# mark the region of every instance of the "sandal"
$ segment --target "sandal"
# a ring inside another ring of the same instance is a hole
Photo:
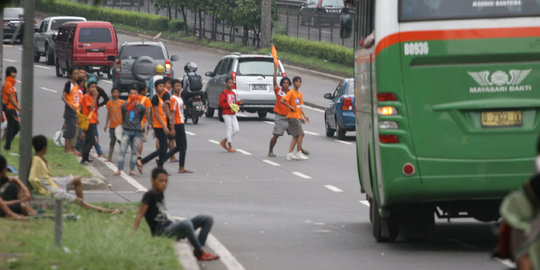
[[[140,174],[142,175],[143,173],[143,165],[141,159],[138,159],[137,162],[137,168]]]
[[[193,173],[193,171],[186,169],[182,169],[184,170],[178,170],[178,173]]]

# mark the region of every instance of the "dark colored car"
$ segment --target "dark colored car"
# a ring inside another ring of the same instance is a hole
[[[355,108],[354,85],[354,78],[349,78],[341,81],[336,88],[333,93],[326,93],[323,97],[330,100],[330,101],[325,108],[325,122],[326,136],[332,137],[337,130],[337,139],[344,139],[347,131],[355,131]]]
[[[342,10],[345,6],[343,0],[305,0],[307,1],[302,3],[302,6],[299,10],[299,17],[301,25],[308,24],[314,26],[320,24],[339,24]]]
[[[111,23],[98,21],[69,22],[64,24],[59,28],[58,33],[55,39],[55,54],[56,76],[61,77],[65,71],[74,66],[80,66],[84,68],[89,72],[97,72],[98,76],[100,72],[106,73],[110,79],[112,77],[110,71],[118,54],[118,39],[114,28]]]
[[[23,22],[21,18],[24,14],[24,8],[3,8],[3,21],[4,19],[3,28],[4,34],[2,39],[12,39],[16,32],[18,27],[20,26],[20,29],[17,35],[16,39],[22,41],[24,29],[23,28]],[[34,26],[34,31],[37,31],[37,22],[33,20]]]

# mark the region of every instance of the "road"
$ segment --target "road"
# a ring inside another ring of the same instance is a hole
[[[278,141],[275,151],[278,157],[269,159],[266,154],[272,128],[271,117],[262,121],[254,114],[240,114],[240,132],[232,141],[239,152],[232,154],[224,152],[215,142],[224,137],[224,125],[216,119],[202,118],[198,125],[186,124],[188,135],[188,150],[186,167],[195,171],[195,174],[174,174],[177,164],[167,162],[166,167],[172,174],[165,196],[168,209],[173,215],[189,217],[201,213],[212,214],[215,219],[213,233],[230,251],[245,269],[432,269],[503,269],[503,265],[489,259],[488,255],[495,242],[490,225],[468,220],[439,221],[434,238],[425,242],[411,243],[402,241],[392,244],[377,244],[372,237],[367,206],[358,184],[355,159],[354,133],[349,134],[345,141],[324,137],[323,114],[320,110],[305,108],[312,121],[306,125],[305,147],[312,152],[308,161],[286,161],[285,156],[290,138],[285,136]],[[35,65],[34,90],[34,133],[51,136],[61,127],[63,106],[60,100],[61,90],[66,78],[56,78],[53,67],[40,63]],[[182,60],[174,63],[176,74],[181,74],[183,64],[189,60],[196,60],[201,74],[214,67],[221,55],[211,52],[181,45],[167,44],[171,54],[178,54]],[[322,93],[331,91],[337,82],[305,73],[295,72],[288,75],[302,75],[304,83],[302,88],[306,101],[323,104]],[[112,185],[113,190],[129,201],[139,201],[142,195],[122,178],[112,176],[113,171],[97,161],[94,166]],[[4,45],[4,67],[14,64],[20,71],[21,45]],[[151,164],[147,164],[142,175],[133,178],[149,189]],[[86,195],[89,200],[119,199],[115,194],[94,192]],[[222,261],[202,264],[202,269],[227,269]],[[101,144],[106,151],[109,139],[100,127]],[[144,145],[145,154],[154,149],[154,142],[151,138]],[[112,85],[110,81],[103,79],[98,84],[107,90]],[[120,41],[129,41],[137,38],[119,34]],[[104,123],[105,109],[100,109],[100,122]]]

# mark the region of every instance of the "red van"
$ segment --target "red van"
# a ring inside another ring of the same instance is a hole
[[[89,72],[106,73],[110,79],[111,77],[110,71],[118,54],[118,39],[114,28],[111,23],[99,21],[88,21],[84,22],[69,22],[64,24],[59,28],[58,35],[54,38],[55,44],[55,54],[56,76],[61,77],[69,67],[78,66],[82,66]]]

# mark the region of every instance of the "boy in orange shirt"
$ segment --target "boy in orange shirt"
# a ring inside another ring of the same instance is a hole
[[[302,144],[304,133],[302,126],[306,121],[309,122],[309,118],[305,115],[302,109],[303,101],[302,93],[299,90],[302,83],[301,77],[297,76],[293,78],[293,84],[294,88],[289,90],[285,97],[282,98],[280,102],[288,107],[290,111],[288,112],[287,117],[289,125],[289,131],[293,137],[290,145],[289,152],[287,155],[287,160],[305,160],[309,158],[302,153]],[[297,151],[295,154],[294,149],[296,145]]]
[[[116,127],[122,124],[122,118],[121,105],[126,102],[118,97],[120,97],[120,89],[114,86],[111,91],[112,99],[107,102],[105,106],[108,111],[106,119],[106,123],[104,128],[104,132],[106,132],[109,126],[110,143],[109,148],[109,152],[108,157],[106,161],[111,162],[114,149],[117,140],[121,140],[121,138],[116,138],[115,131]]]
[[[11,147],[11,143],[14,138],[20,129],[19,118],[18,120],[17,112],[20,112],[15,85],[16,83],[16,79],[17,71],[15,67],[11,66],[6,68],[6,73],[5,82],[3,88],[3,107],[7,120],[7,135],[4,150],[9,151]]]
[[[274,108],[275,115],[274,128],[272,132],[273,136],[270,141],[269,151],[268,156],[273,157],[277,156],[273,152],[274,147],[279,137],[283,135],[286,130],[288,130],[288,121],[286,117],[290,109],[285,105],[281,103],[281,99],[286,96],[289,90],[289,86],[291,85],[291,80],[287,77],[283,77],[280,82],[278,87],[277,80],[277,76],[278,66],[276,65],[275,67],[273,79],[274,90],[276,98],[276,102]]]
[[[146,139],[145,138],[147,131],[149,131],[152,125],[152,122],[148,119],[153,119],[151,118],[152,108],[152,104],[150,98],[147,96],[148,88],[146,85],[139,85],[139,89],[140,103],[146,108],[146,112],[141,124],[142,130],[143,131],[142,136],[142,141],[139,146],[138,153],[138,160],[142,159],[143,143]]]
[[[85,115],[89,118],[89,125],[88,129],[84,133],[84,141],[82,157],[81,164],[85,164],[90,161],[89,158],[89,154],[91,149],[94,145],[96,141],[95,134],[95,130],[97,127],[98,120],[97,109],[98,109],[97,102],[98,95],[97,86],[97,82],[90,82],[87,87],[87,92],[84,96],[81,102],[82,112]]]

